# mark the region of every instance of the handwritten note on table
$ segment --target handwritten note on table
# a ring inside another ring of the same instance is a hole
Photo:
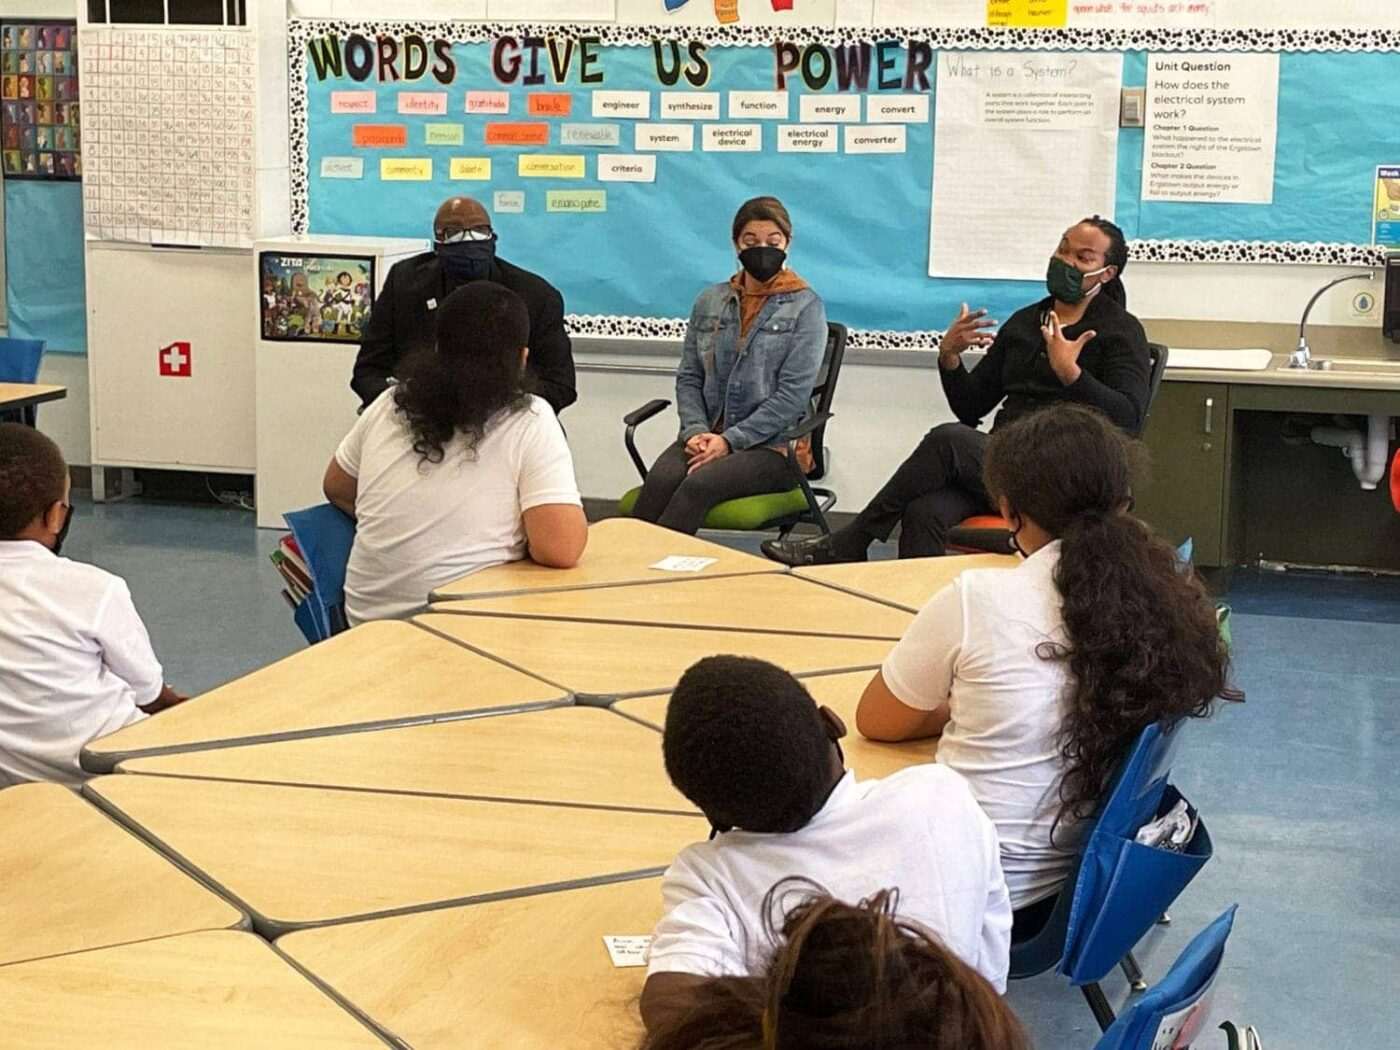
[[[658,570],[672,572],[700,572],[716,562],[716,558],[677,556],[668,556],[649,567]]]
[[[604,936],[604,942],[614,967],[618,968],[645,967],[652,936],[634,936]]]

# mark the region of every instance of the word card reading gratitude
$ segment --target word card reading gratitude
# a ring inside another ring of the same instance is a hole
[[[510,96],[508,92],[502,91],[467,91],[465,105],[465,112],[472,114],[503,115],[509,113],[510,103]]]

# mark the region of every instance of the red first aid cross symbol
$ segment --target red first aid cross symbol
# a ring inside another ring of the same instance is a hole
[[[162,348],[159,353],[159,374],[163,377],[190,377],[192,373],[191,369],[192,363],[191,346],[190,342],[176,342]]]

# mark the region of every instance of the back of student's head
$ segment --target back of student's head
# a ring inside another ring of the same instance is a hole
[[[1067,660],[1073,677],[1065,702],[1060,745],[1065,768],[1059,796],[1069,816],[1085,816],[1104,794],[1139,733],[1149,724],[1205,716],[1225,687],[1229,659],[1220,637],[1213,604],[1197,577],[1180,567],[1175,550],[1130,514],[1135,463],[1142,458],[1141,448],[1098,412],[1083,406],[1062,404],[1044,408],[993,433],[983,469],[990,493],[1007,503],[1014,520],[1025,517],[1062,542],[1054,580],[1061,597],[1068,646],[1041,646],[1041,657]]]
[[[15,538],[54,504],[64,499],[67,469],[62,453],[53,441],[35,429],[18,423],[0,423],[0,540],[10,540]]]
[[[720,655],[702,659],[687,670],[671,695],[663,737],[665,767],[675,786],[721,830],[736,828],[754,832],[790,832],[801,828],[823,806],[832,784],[834,759],[833,737],[812,697],[793,676],[773,664],[750,658]]]
[[[799,898],[777,930],[771,917],[768,926],[776,948],[762,976],[708,981],[697,990],[694,1008],[648,1036],[642,1050],[1028,1050],[1030,1044],[1014,1014],[988,982],[924,929],[896,918],[897,891],[885,890],[854,906],[837,901],[803,880],[784,880],[771,889],[765,902],[765,915],[770,917],[794,896]]]
[[[445,446],[461,433],[470,451],[484,436],[488,422],[501,410],[520,407],[525,399],[525,372],[522,352],[529,342],[530,325],[527,307],[515,292],[499,284],[485,280],[469,282],[448,295],[436,310],[436,346],[413,355],[404,365],[393,397],[406,417],[413,434],[415,451],[428,462],[441,462]]]

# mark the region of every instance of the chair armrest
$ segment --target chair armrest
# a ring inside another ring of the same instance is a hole
[[[644,405],[623,416],[623,422],[630,427],[634,427],[652,418],[670,406],[671,402],[665,399],[653,399]]]
[[[809,435],[832,418],[834,414],[828,411],[809,414],[792,427],[780,435],[781,440],[791,443]]]
[[[975,550],[998,554],[1013,554],[1017,553],[1011,541],[1013,535],[1009,530],[992,528],[971,528],[955,527],[949,530],[946,543],[949,547],[967,550]]]

